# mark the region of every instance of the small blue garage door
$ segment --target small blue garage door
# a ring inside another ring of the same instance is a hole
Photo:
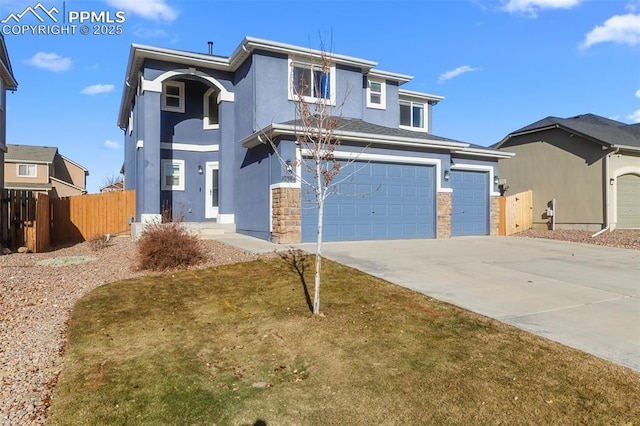
[[[338,186],[338,193],[330,195],[325,202],[323,232],[323,241],[341,241],[422,238],[433,238],[435,234],[435,178],[434,167],[430,166],[357,162],[348,167],[357,171],[349,181]],[[316,240],[318,215],[317,206],[309,197],[309,189],[302,186],[302,241],[309,242]],[[346,176],[352,171],[345,169],[338,178]]]
[[[452,235],[456,236],[469,235],[489,235],[489,172],[484,172],[474,171],[452,170],[450,174],[451,178],[452,194]]]

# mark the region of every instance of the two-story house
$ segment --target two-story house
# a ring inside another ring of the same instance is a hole
[[[411,76],[378,70],[374,61],[330,53],[330,67],[323,70],[318,66],[323,52],[276,42],[246,37],[229,57],[139,45],[131,46],[118,123],[125,133],[125,189],[136,189],[136,221],[157,220],[165,208],[180,213],[188,223],[208,221],[233,225],[237,232],[281,243],[315,240],[317,210],[300,179],[307,171],[299,169],[299,160],[309,155],[296,144],[297,123],[295,107],[301,96],[309,104],[320,101],[335,107],[336,125],[334,133],[341,143],[335,153],[336,159],[355,160],[354,174],[346,185],[369,192],[367,196],[354,196],[346,187],[327,199],[324,222],[325,241],[418,238],[445,238],[453,235],[496,234],[498,226],[497,159],[512,157],[510,153],[432,135],[432,107],[444,99],[439,96],[401,89]],[[289,173],[277,158],[284,159],[298,168]],[[277,144],[277,156],[272,149],[269,138]]]
[[[59,153],[57,147],[7,144],[4,168],[6,189],[23,190],[46,193],[55,198],[86,194],[86,178],[89,173],[87,169]]]
[[[13,73],[10,61],[6,47],[3,35],[0,33],[0,200],[4,201],[5,197],[4,184],[4,157],[7,149],[6,146],[6,94],[7,90],[15,91],[18,85]],[[6,241],[8,238],[8,220],[7,203],[0,201],[0,241]]]

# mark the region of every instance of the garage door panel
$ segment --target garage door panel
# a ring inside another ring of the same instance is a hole
[[[489,173],[480,171],[456,170],[451,170],[452,202],[452,235],[456,236],[469,235],[489,235]]]
[[[325,202],[325,212],[330,210],[333,214],[325,214],[324,233],[323,240],[328,241],[408,238],[433,238],[435,234],[435,168],[431,166],[405,165],[381,163],[354,163],[350,168],[359,172],[348,182],[340,185],[338,193],[329,196]],[[303,197],[302,232],[303,241],[314,241],[316,237],[317,217],[317,210],[308,197]],[[359,195],[345,195],[355,193]]]
[[[619,176],[617,179],[617,227],[627,229],[636,229],[640,228],[640,176],[631,174]]]

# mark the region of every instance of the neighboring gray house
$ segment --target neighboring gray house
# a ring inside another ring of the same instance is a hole
[[[511,133],[493,147],[516,153],[514,158],[500,163],[501,176],[509,187],[507,195],[531,189],[533,193],[533,213],[534,227],[548,227],[551,219],[547,212],[549,202],[554,199],[556,203],[554,214],[556,228],[590,230],[623,228],[640,229],[640,124],[631,125],[592,114],[585,114],[569,118],[547,117]]]
[[[4,187],[4,157],[7,150],[6,143],[6,94],[7,90],[15,91],[18,85],[13,73],[3,35],[0,33],[0,201],[4,201],[5,194]],[[8,227],[7,208],[8,204],[5,202],[0,202],[0,243],[8,241]]]
[[[310,103],[319,100],[337,106],[346,98],[343,109],[335,113],[341,117],[336,133],[342,141],[336,156],[342,159],[357,157],[361,169],[350,183],[339,187],[342,194],[372,187],[371,196],[333,195],[327,200],[324,237],[327,241],[411,238],[445,238],[453,235],[498,234],[497,160],[513,154],[432,135],[431,110],[443,97],[401,89],[411,76],[377,70],[375,62],[343,55],[330,54],[332,66],[326,74],[316,66],[322,52],[266,40],[246,37],[229,57],[139,45],[131,46],[118,123],[125,133],[125,189],[136,189],[136,222],[157,219],[165,208],[184,215],[184,221],[226,224],[241,233],[281,243],[315,240],[316,210],[299,181],[282,168],[264,136],[277,140],[280,157],[294,161],[309,154],[297,148],[294,100],[302,89],[298,83],[302,75],[323,88],[302,93]]]

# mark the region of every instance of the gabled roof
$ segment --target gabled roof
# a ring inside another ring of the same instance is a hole
[[[423,148],[443,150],[455,154],[464,154],[484,157],[501,158],[511,158],[514,154],[434,135],[426,132],[420,132],[404,129],[387,127],[364,121],[360,119],[346,118],[336,118],[333,134],[342,140],[392,146],[403,146],[415,148]],[[252,148],[268,142],[268,138],[276,138],[280,136],[294,136],[302,130],[295,119],[287,122],[272,124],[240,141],[245,148]]]
[[[124,128],[128,119],[130,105],[138,85],[138,71],[142,69],[143,64],[146,59],[154,59],[167,62],[180,64],[188,67],[203,68],[235,72],[252,53],[257,50],[285,54],[304,59],[318,61],[323,52],[318,50],[252,37],[245,37],[240,44],[229,57],[137,44],[132,44],[130,51],[118,121],[119,127]],[[334,63],[361,69],[364,74],[371,74],[376,77],[398,82],[398,84],[403,84],[411,80],[412,76],[388,72],[374,69],[379,64],[373,61],[327,52]],[[433,95],[427,95],[433,97],[435,102],[444,99]]]
[[[15,79],[6,47],[4,39],[4,35],[0,34],[0,77],[4,82],[7,89],[12,90],[16,90],[18,85],[17,81]]]
[[[603,117],[593,114],[584,114],[569,118],[561,118],[550,116],[526,126],[507,135],[504,139],[493,147],[497,149],[501,147],[511,138],[531,133],[554,129],[560,129],[572,134],[578,135],[584,138],[600,144],[607,148],[621,148],[635,150],[640,150],[640,124],[633,124],[631,125]]]
[[[27,145],[21,145],[7,144],[7,152],[5,155],[5,162],[13,162],[22,161],[32,163],[38,163],[49,164],[53,163],[54,158],[58,151],[56,147],[37,146]]]

